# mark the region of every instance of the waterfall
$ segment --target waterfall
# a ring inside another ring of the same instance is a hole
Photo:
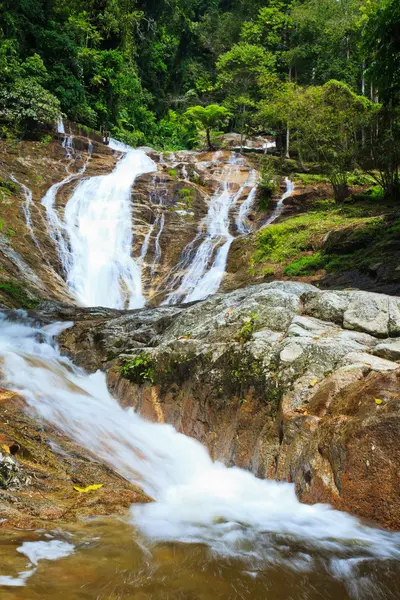
[[[56,246],[62,265],[64,271],[67,272],[70,261],[70,251],[66,234],[66,229],[61,217],[59,215],[55,206],[56,197],[59,190],[64,186],[80,176],[86,171],[91,154],[92,148],[91,141],[88,144],[88,152],[86,160],[79,172],[75,173],[70,173],[61,181],[50,187],[41,201],[46,210],[47,222],[47,229],[50,236],[55,242]]]
[[[240,165],[241,160],[233,154],[225,170],[225,175],[222,183],[210,200],[208,213],[204,223],[200,226],[206,230],[205,237],[198,247],[193,257],[189,251],[194,246],[193,242],[184,250],[183,255],[177,270],[185,270],[183,277],[178,288],[170,294],[164,304],[174,304],[180,302],[189,302],[203,299],[217,291],[224,275],[229,251],[234,238],[230,231],[230,211],[242,194],[248,182],[242,185],[237,192],[233,191],[230,182],[232,167]],[[220,153],[215,153],[214,162],[219,158]],[[190,256],[190,264],[187,263]]]
[[[263,226],[267,226],[271,224],[280,216],[283,211],[284,207],[284,202],[286,198],[290,197],[294,190],[294,184],[287,176],[285,179],[286,188],[285,192],[278,202],[270,217],[267,220]]]
[[[33,229],[31,210],[33,195],[32,191],[26,186],[20,182],[11,174],[10,177],[12,181],[19,185],[22,190],[24,194],[25,200],[23,207],[23,211],[27,227],[32,240],[38,249],[40,249],[39,243]]]
[[[244,202],[240,206],[238,215],[236,219],[236,223],[238,231],[241,235],[244,235],[251,232],[251,227],[249,223],[248,218],[250,211],[254,203],[257,191],[257,180],[256,171],[252,170],[246,185],[251,187],[250,192]]]
[[[74,136],[70,135],[63,140],[62,146],[65,150],[65,158],[68,159],[72,159],[73,155],[73,149],[74,151],[73,144],[73,137]]]
[[[144,542],[153,543],[157,540],[205,544],[216,554],[239,558],[253,564],[257,560],[267,564],[286,565],[304,571],[313,569],[313,552],[324,551],[326,570],[337,576],[340,563],[342,576],[354,582],[353,566],[370,560],[400,559],[400,535],[368,527],[350,515],[336,511],[325,505],[305,505],[297,501],[293,484],[258,479],[249,472],[212,462],[206,450],[200,443],[177,432],[171,425],[148,423],[130,409],[123,409],[108,392],[104,373],[88,374],[73,365],[68,358],[61,356],[52,339],[70,324],[54,324],[40,327],[29,321],[11,322],[0,316],[0,353],[4,385],[21,393],[32,410],[129,480],[138,483],[156,502],[144,505],[134,505],[131,510],[131,521],[141,531]]]
[[[164,228],[165,220],[165,216],[163,212],[160,217],[160,214],[157,218],[156,224],[159,225],[159,230],[156,237],[155,242],[155,252],[153,262],[151,268],[151,275],[155,275],[156,265],[160,262],[161,256],[161,252],[160,239]]]
[[[57,132],[61,134],[65,134],[65,129],[63,121],[64,120],[60,117],[57,122]]]
[[[66,205],[64,214],[65,226],[69,241],[69,259],[66,263],[67,282],[80,303],[87,306],[103,306],[115,308],[137,308],[143,306],[145,301],[142,291],[141,270],[141,261],[133,258],[131,254],[133,238],[132,227],[131,188],[137,176],[156,170],[156,165],[143,151],[130,149],[119,161],[113,173],[81,180]]]

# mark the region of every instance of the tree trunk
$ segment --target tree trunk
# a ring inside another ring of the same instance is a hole
[[[211,152],[214,149],[211,140],[210,133],[210,129],[208,128],[206,128],[206,133],[208,148]]]
[[[285,155],[287,159],[290,159],[290,131],[289,126],[287,126],[286,133],[286,155]]]
[[[246,108],[246,104],[243,105],[242,115],[242,119],[241,136],[241,143],[240,141],[241,150],[242,152],[244,139],[245,122]]]
[[[335,183],[337,184],[332,184],[334,195],[335,201],[339,203],[343,202],[350,194],[350,190],[347,184],[339,183]]]
[[[287,123],[286,136],[286,158],[289,159],[290,159],[290,129],[288,124]],[[289,67],[288,76],[288,80],[290,84],[292,80],[292,67]]]

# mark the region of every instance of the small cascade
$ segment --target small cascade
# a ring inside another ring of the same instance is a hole
[[[65,150],[65,158],[69,160],[73,158],[73,154],[74,150],[73,145],[73,137],[74,136],[70,135],[66,137],[65,137],[63,141],[62,146]]]
[[[60,117],[57,122],[57,132],[60,134],[65,136],[62,143],[62,146],[65,150],[65,157],[68,159],[72,159],[73,155],[73,136],[71,135],[66,136],[66,133],[64,123],[62,118]]]
[[[40,246],[36,236],[34,232],[33,227],[31,211],[33,195],[31,190],[26,186],[20,182],[11,174],[10,177],[12,181],[19,185],[22,190],[24,194],[25,200],[23,207],[23,211],[27,227],[32,240],[38,249],[40,250]]]
[[[243,561],[259,571],[268,566],[292,568],[304,575],[315,570],[343,580],[346,585],[366,584],[364,567],[380,561],[400,560],[400,534],[375,529],[364,525],[356,518],[321,504],[308,505],[298,502],[293,484],[260,479],[239,468],[228,468],[220,463],[213,463],[204,447],[198,442],[177,432],[171,425],[147,422],[130,409],[123,409],[108,392],[104,373],[87,374],[59,352],[52,338],[70,325],[54,323],[41,328],[28,321],[11,322],[0,316],[0,355],[4,385],[21,393],[32,410],[130,481],[138,483],[157,502],[132,506],[131,523],[141,532],[143,544],[153,544],[157,541],[205,545],[215,555]],[[381,591],[377,588],[372,597],[381,598]],[[355,592],[352,598],[366,597]]]
[[[294,184],[287,176],[285,179],[286,188],[285,192],[278,202],[270,217],[267,220],[264,225],[264,227],[269,225],[273,223],[282,213],[284,208],[284,202],[287,198],[291,196],[294,190]]]
[[[251,232],[252,228],[248,218],[251,209],[254,203],[257,191],[257,175],[255,170],[251,170],[249,178],[246,185],[250,187],[250,192],[244,202],[240,206],[237,218],[236,219],[236,224],[238,231],[241,235],[245,235]]]
[[[70,173],[61,181],[50,187],[41,201],[46,210],[47,224],[47,229],[50,236],[55,242],[57,249],[64,271],[67,273],[70,255],[65,226],[62,219],[59,215],[55,204],[58,191],[64,186],[80,176],[86,171],[91,155],[92,149],[92,145],[89,140],[88,147],[88,152],[86,160],[79,172],[75,173]]]
[[[63,121],[64,120],[60,117],[57,122],[57,132],[60,134],[65,134],[65,129]]]
[[[201,223],[198,235],[184,251],[180,262],[176,269],[176,274],[171,284],[179,278],[179,272],[184,273],[178,288],[169,295],[164,304],[174,304],[180,302],[189,302],[203,299],[212,294],[216,293],[224,276],[229,250],[234,238],[230,231],[230,212],[244,192],[247,185],[254,186],[255,172],[251,173],[249,179],[241,186],[237,192],[233,191],[230,181],[232,174],[232,168],[237,170],[241,165],[241,159],[232,153],[229,163],[224,169],[225,173],[222,183],[210,200],[208,213],[204,223]],[[196,243],[202,234],[203,229],[205,229],[205,239],[196,247]],[[214,156],[214,163],[218,160],[222,153],[218,151]],[[197,248],[193,256],[192,248]]]
[[[145,300],[142,292],[141,269],[141,260],[136,261],[131,254],[133,238],[132,223],[131,188],[137,176],[156,170],[156,165],[143,151],[130,149],[119,161],[113,172],[107,175],[88,178],[80,182],[68,202],[64,211],[65,228],[69,241],[68,259],[65,264],[67,273],[67,282],[80,303],[87,306],[103,306],[115,308],[138,308],[144,306]]]
[[[150,227],[145,237],[141,248],[140,257],[142,264],[142,266],[144,262],[148,252],[150,241],[151,236],[153,232],[153,231],[157,224],[157,219]]]
[[[155,221],[155,226],[160,226],[155,240],[155,251],[153,261],[151,268],[151,273],[152,277],[155,274],[156,268],[159,263],[161,259],[161,251],[160,240],[162,233],[164,229],[165,221],[165,217],[164,213],[160,213],[162,214],[157,217],[156,223]]]

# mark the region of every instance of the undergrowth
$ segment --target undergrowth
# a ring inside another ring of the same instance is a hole
[[[396,260],[391,248],[395,243],[394,238],[400,242],[400,214],[394,213],[392,204],[375,200],[380,197],[381,189],[377,186],[373,186],[367,192],[351,198],[344,204],[340,206],[330,199],[314,201],[309,212],[289,218],[280,223],[261,230],[257,237],[256,248],[253,254],[251,267],[254,271],[258,264],[265,277],[269,277],[276,272],[282,272],[289,277],[305,276],[310,275],[322,269],[331,273],[345,269],[362,268],[375,262],[390,261]],[[329,248],[325,241],[328,232],[346,230],[342,247],[338,242],[337,247]]]

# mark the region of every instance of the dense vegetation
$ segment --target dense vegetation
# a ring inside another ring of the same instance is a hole
[[[56,119],[59,114],[95,129],[105,126],[122,139],[133,144],[145,143],[167,148],[193,147],[202,129],[206,129],[209,146],[211,128],[228,128],[242,133],[277,132],[282,153],[293,154],[300,160],[316,160],[325,164],[338,200],[347,194],[346,172],[356,163],[376,176],[387,194],[399,197],[399,181],[400,27],[400,3],[396,0],[151,0],[2,0],[0,4],[0,122],[3,136],[23,134]],[[206,123],[204,108],[213,105],[214,121]]]

